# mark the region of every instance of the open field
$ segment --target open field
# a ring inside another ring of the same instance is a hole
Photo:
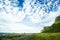
[[[32,36],[27,39],[29,40],[60,40],[60,33],[36,33],[38,34],[33,34]]]
[[[0,34],[0,40],[60,40],[60,33],[40,33],[28,34],[28,36],[26,32],[26,34],[17,34],[13,33],[15,34]]]

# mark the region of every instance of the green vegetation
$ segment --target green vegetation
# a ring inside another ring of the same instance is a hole
[[[0,40],[19,40],[19,38],[20,38],[24,35],[13,33],[12,34],[6,33],[8,34],[2,33],[4,34],[0,34]]]
[[[26,40],[60,40],[60,33],[37,33],[39,34],[34,34],[30,37]]]
[[[23,35],[19,34],[4,34],[0,35],[0,40],[60,40],[60,33],[34,33],[36,34],[28,35],[28,36],[21,34]]]
[[[44,27],[44,30],[43,28],[42,33],[55,33],[60,32],[60,16],[58,16],[55,21],[53,25],[51,26]]]
[[[30,37],[29,36],[28,40],[60,40],[60,16],[58,16],[55,21],[53,25],[51,26],[44,27],[44,30],[43,28],[42,33],[34,34]]]

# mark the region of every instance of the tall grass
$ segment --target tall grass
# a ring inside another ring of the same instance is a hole
[[[29,36],[27,40],[60,40],[60,33],[39,33],[37,34],[33,34],[30,38]]]
[[[26,39],[26,40],[60,40],[60,33],[36,33],[36,34],[29,35],[25,37],[25,34],[0,34],[0,40],[19,40],[22,39],[23,40],[23,39]],[[25,37],[25,38],[24,37]]]

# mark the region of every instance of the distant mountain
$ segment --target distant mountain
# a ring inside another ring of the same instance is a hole
[[[60,16],[58,16],[55,20],[54,24],[52,26],[48,26],[44,27],[44,30],[43,28],[42,33],[51,33],[60,32]]]

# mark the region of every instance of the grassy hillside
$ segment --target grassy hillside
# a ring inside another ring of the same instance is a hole
[[[44,30],[43,28],[42,33],[53,33],[60,32],[60,16],[58,16],[55,21],[53,25],[44,27]]]
[[[59,16],[55,19],[55,23],[53,24],[60,24],[60,16]]]
[[[60,40],[60,16],[58,16],[55,21],[53,25],[45,27],[44,28],[42,31],[43,32],[38,34],[37,32],[37,34],[33,34],[32,37],[29,37],[28,40]]]

